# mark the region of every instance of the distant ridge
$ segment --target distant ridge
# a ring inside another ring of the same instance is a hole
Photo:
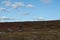
[[[42,22],[38,20],[37,21],[33,20],[35,21],[31,20],[32,21],[27,20],[29,21],[12,21],[15,22]],[[49,21],[60,21],[60,20],[42,20],[43,22],[46,21],[44,22]],[[0,23],[4,23],[5,22],[0,22]],[[7,22],[6,20],[5,24]]]

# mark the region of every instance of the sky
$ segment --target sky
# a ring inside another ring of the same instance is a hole
[[[37,21],[41,20],[39,21],[44,20],[56,20],[60,19],[60,0],[0,0],[0,22],[9,21],[13,21],[11,22],[16,21],[33,21],[31,20],[35,21],[36,19]]]

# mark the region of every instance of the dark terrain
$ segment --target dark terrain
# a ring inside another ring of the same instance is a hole
[[[50,21],[36,21],[22,22],[6,22],[0,23],[0,40],[60,40],[60,20],[54,20]]]

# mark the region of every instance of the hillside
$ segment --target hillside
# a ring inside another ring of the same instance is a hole
[[[33,29],[46,29],[44,30],[51,29],[55,29],[59,30],[60,28],[60,20],[54,20],[50,21],[31,21],[19,22],[6,22],[0,23],[0,29],[1,31],[5,31],[9,29],[14,30],[14,31],[22,29],[22,30],[29,31],[30,30],[31,31]],[[23,28],[20,28],[21,27]]]
[[[52,21],[35,21],[21,22],[6,22],[0,23],[0,40],[60,40],[60,20],[56,20]]]

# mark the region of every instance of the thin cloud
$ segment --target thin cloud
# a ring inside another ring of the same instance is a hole
[[[24,3],[22,2],[15,2],[13,3],[7,0],[6,1],[2,1],[3,4],[7,6],[11,6],[10,7],[15,9],[18,8],[25,6],[24,5]]]
[[[48,4],[52,2],[52,0],[39,0],[43,3]]]
[[[28,12],[23,12],[18,14],[22,15],[30,15],[30,13]]]
[[[2,11],[9,12],[8,9],[0,7],[0,11]]]
[[[12,3],[12,8],[16,9],[17,8],[23,7],[24,5],[24,3],[22,2],[17,2],[13,4]]]
[[[16,21],[14,22],[19,21],[21,21],[15,18],[16,19],[12,18],[11,18],[4,16],[0,16],[0,22],[8,22],[13,21],[11,22]]]
[[[35,7],[31,4],[28,4],[27,7],[31,8]]]
[[[12,7],[13,9],[17,9],[19,7],[17,5],[13,4],[12,3]]]
[[[32,20],[39,21],[44,21],[46,19],[43,17],[37,17],[39,18],[35,18]]]
[[[22,2],[18,2],[14,4],[17,5],[19,7],[24,6],[24,3]]]
[[[35,5],[29,4],[25,5],[24,2],[15,2],[13,3],[7,0],[6,1],[2,1],[2,3],[6,6],[8,6],[14,9],[20,8],[21,7],[25,7],[25,6],[29,8],[33,8],[34,6]]]
[[[30,15],[30,13],[28,12],[24,12],[23,15]]]
[[[0,19],[1,20],[16,20],[5,16],[1,16]]]
[[[42,17],[38,17],[37,20],[46,20]]]
[[[11,2],[9,1],[3,1],[2,3],[6,5],[6,6],[10,6],[11,4]]]

